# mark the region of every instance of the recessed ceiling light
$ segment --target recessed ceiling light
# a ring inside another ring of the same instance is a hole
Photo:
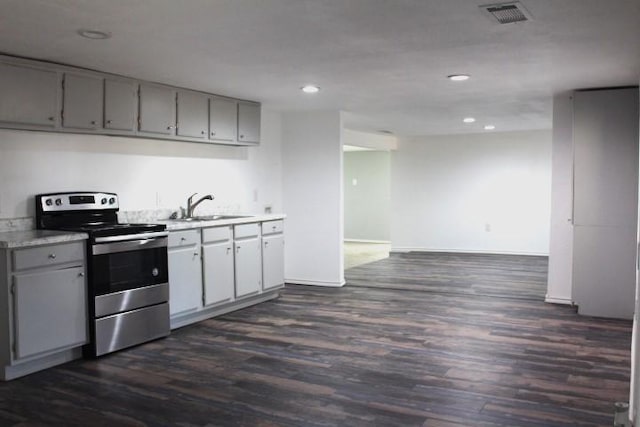
[[[484,128],[484,130],[494,130],[495,128],[495,126],[493,125],[485,125]]]
[[[463,121],[465,123],[472,123],[476,121],[476,119],[472,117],[466,117],[468,118],[464,118]]]
[[[447,76],[447,78],[453,81],[464,81],[469,79],[470,77],[470,75],[464,74],[453,74],[455,75],[451,75]]]
[[[320,88],[318,86],[312,85],[306,85],[301,88],[301,89],[303,92],[311,94],[319,92]]]
[[[94,39],[98,40],[101,39],[107,39],[111,37],[111,33],[103,31],[97,30],[85,29],[81,29],[77,31],[79,35],[85,38]]]

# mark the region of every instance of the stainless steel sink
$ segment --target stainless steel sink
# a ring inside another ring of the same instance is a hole
[[[185,222],[202,221],[223,220],[230,219],[245,218],[250,216],[244,215],[209,215],[207,216],[197,216],[186,218],[180,218],[172,219],[169,221]]]

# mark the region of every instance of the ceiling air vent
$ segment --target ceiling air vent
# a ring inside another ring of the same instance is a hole
[[[525,9],[521,3],[516,1],[517,2],[510,2],[480,6],[481,10],[495,22],[496,21],[500,24],[505,24],[528,21],[532,19],[530,13]]]

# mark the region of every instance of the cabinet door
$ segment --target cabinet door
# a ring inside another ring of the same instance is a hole
[[[176,121],[175,111],[176,107],[176,93],[173,89],[166,87],[148,84],[140,84],[139,111],[139,131],[144,132],[161,135],[175,135]]]
[[[59,77],[57,72],[0,63],[0,122],[8,124],[27,126],[32,125],[42,127],[55,127],[58,122],[59,112],[58,94],[59,90]]]
[[[238,103],[238,142],[259,143],[260,139],[260,123],[261,117],[260,108],[260,104],[241,102]]]
[[[220,243],[203,245],[203,250],[204,266],[203,270],[204,276],[204,304],[208,305],[232,300],[234,296],[234,259],[232,242],[224,242]]]
[[[259,292],[261,288],[262,275],[261,256],[261,239],[252,239],[237,241],[234,243],[235,249],[235,283],[236,297],[240,297],[253,294]]]
[[[104,88],[104,128],[107,129],[127,131],[135,131],[135,127],[137,111],[137,83],[133,81],[105,79]]]
[[[63,96],[63,118],[62,123],[63,127],[81,129],[94,130],[102,127],[103,105],[103,82],[102,78],[90,76],[70,74],[66,73],[64,77]]]
[[[224,98],[212,97],[209,101],[209,139],[214,140],[230,141],[232,142],[236,140],[237,130],[237,101]]]
[[[22,274],[14,276],[14,284],[15,358],[21,358],[52,350],[85,344],[87,340],[87,314],[86,287],[83,267],[57,270],[51,270],[28,274]]]
[[[273,288],[284,286],[284,237],[282,234],[270,235],[272,236],[263,237],[262,259],[263,271],[263,289],[267,290]]]
[[[169,296],[170,312],[171,315],[198,309],[202,303],[202,281],[201,260],[198,246],[188,246],[169,250],[168,252],[169,282],[170,298]]]
[[[200,93],[187,91],[179,91],[177,95],[177,135],[186,137],[206,139],[208,130],[208,96]]]

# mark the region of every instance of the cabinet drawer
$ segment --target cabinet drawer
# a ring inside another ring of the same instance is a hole
[[[13,269],[18,270],[32,268],[43,267],[72,262],[83,262],[85,255],[85,249],[84,242],[75,242],[64,244],[47,246],[43,246],[16,250],[13,253]]]
[[[264,235],[268,234],[281,233],[283,232],[284,223],[281,219],[276,221],[272,221],[264,222],[262,224],[262,234]]]
[[[168,238],[168,247],[170,248],[174,247],[196,245],[200,243],[200,230],[186,230],[182,231],[170,232]]]
[[[217,227],[207,228],[203,229],[202,243],[218,242],[231,240],[231,226],[224,226],[222,227]]]
[[[243,224],[234,226],[234,238],[237,239],[245,238],[256,237],[260,235],[260,223],[252,223],[250,224]]]

